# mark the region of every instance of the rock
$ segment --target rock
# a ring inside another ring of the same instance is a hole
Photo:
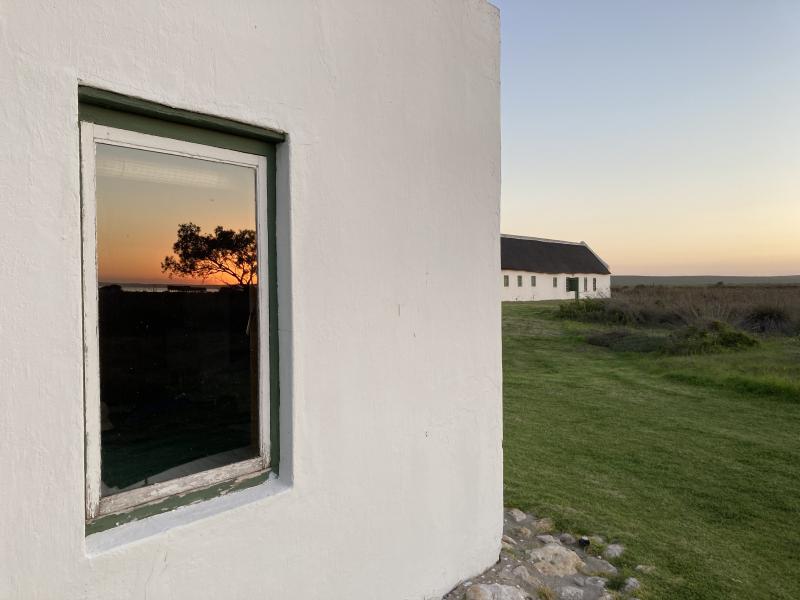
[[[597,575],[615,575],[619,572],[616,567],[605,560],[594,557],[587,557],[585,560],[585,565],[584,572],[588,574]]]
[[[642,586],[639,580],[633,577],[630,577],[626,579],[624,584],[621,590],[624,593],[630,593],[637,590]]]
[[[638,571],[647,574],[653,573],[656,569],[656,567],[652,565],[637,565],[634,569]]]
[[[580,587],[581,587],[585,586],[586,580],[586,578],[580,575],[574,575],[572,579],[575,584]]]
[[[522,537],[526,538],[530,538],[532,535],[532,531],[526,527],[521,527],[518,531],[519,535]]]
[[[516,543],[514,539],[507,535],[503,535],[502,537],[502,541],[512,545]]]
[[[537,533],[548,533],[554,530],[554,522],[549,518],[542,518],[544,519],[537,520],[534,524],[534,528]]]
[[[556,543],[560,543],[558,540],[551,535],[547,534],[537,535],[537,540],[544,544]]]
[[[508,516],[516,522],[519,523],[527,519],[527,515],[522,511],[516,508],[513,508],[508,511]]]
[[[527,596],[518,588],[506,585],[496,584],[476,584],[469,587],[466,593],[465,600],[527,600]]]
[[[608,580],[604,578],[595,576],[590,576],[585,579],[585,585],[591,587],[599,588],[603,588],[607,585]]]
[[[504,550],[508,551],[513,550],[513,546],[502,540],[501,545],[502,550]]]
[[[575,552],[566,548],[559,544],[555,543],[546,545],[541,548],[531,550],[530,555],[534,567],[540,572],[545,575],[560,576],[564,576],[576,574],[579,568],[584,567],[584,563]]]
[[[606,543],[605,539],[601,536],[595,535],[594,536],[590,536],[589,539],[592,545],[597,546],[604,546]]]
[[[625,549],[623,545],[619,544],[611,544],[605,547],[603,552],[603,556],[607,559],[611,559],[620,557],[623,553]]]
[[[582,600],[584,595],[583,590],[577,587],[573,586],[564,586],[558,590],[558,596],[559,600]]]
[[[568,545],[573,545],[577,542],[576,541],[575,537],[568,533],[563,533],[559,535],[559,539],[563,544]]]
[[[531,574],[526,567],[520,565],[514,569],[512,574],[524,582],[532,586],[537,588],[542,585],[542,581],[536,577]]]

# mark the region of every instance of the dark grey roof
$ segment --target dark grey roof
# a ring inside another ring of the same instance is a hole
[[[570,273],[610,274],[608,267],[590,248],[583,243],[577,243],[510,236],[501,236],[501,269],[527,271],[541,273]]]

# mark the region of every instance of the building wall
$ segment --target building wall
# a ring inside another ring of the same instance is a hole
[[[502,301],[563,300],[575,298],[574,292],[566,292],[566,277],[578,277],[580,286],[579,297],[584,298],[590,298],[611,297],[611,275],[577,273],[579,274],[570,274],[534,273],[524,271],[502,270],[500,278],[501,295]],[[553,287],[553,277],[558,277],[558,287]],[[593,278],[597,279],[597,290],[593,291]],[[531,284],[531,276],[536,276],[536,287]],[[588,291],[584,291],[584,278],[587,278]],[[507,288],[504,284],[504,279],[507,275],[509,282]],[[522,285],[518,286],[518,277],[522,277]]]
[[[0,251],[0,266],[6,290],[0,315],[2,380],[0,532],[0,599],[49,599],[413,599],[434,598],[497,560],[502,524],[500,309],[496,281],[499,258],[499,16],[485,0],[377,2],[367,0],[66,2],[29,0],[0,5]],[[78,99],[78,83],[289,132],[278,156],[278,220],[281,359],[281,472],[276,481],[90,536],[84,536],[84,452]]]

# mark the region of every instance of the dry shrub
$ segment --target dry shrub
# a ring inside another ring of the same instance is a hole
[[[743,350],[757,346],[759,342],[746,333],[738,331],[719,321],[713,321],[704,327],[686,326],[676,328],[668,335],[653,335],[643,330],[615,330],[590,334],[585,340],[590,344],[607,348],[618,352],[657,353],[671,355],[691,355]]]
[[[561,304],[558,315],[563,318],[619,325],[637,325],[663,327],[686,326],[705,328],[716,321],[750,332],[790,335],[800,332],[800,286],[724,286],[718,285],[706,287],[652,286],[614,287],[611,299],[599,300],[583,300],[577,303]]]

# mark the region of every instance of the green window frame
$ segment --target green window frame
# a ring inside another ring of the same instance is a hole
[[[531,285],[532,287],[536,287],[536,277],[537,276],[533,275],[531,277]]]
[[[267,469],[253,476],[237,477],[227,481],[218,481],[113,514],[87,516],[85,528],[87,535],[108,529],[117,525],[163,512],[201,500],[213,498],[237,489],[247,488],[265,481],[270,473],[278,474],[280,463],[279,411],[280,407],[277,270],[276,216],[277,212],[277,146],[286,140],[286,133],[214,116],[192,112],[85,86],[78,86],[78,121],[87,125],[109,127],[115,129],[245,153],[264,158],[266,162],[266,188],[262,195],[266,202],[266,225],[261,235],[266,243],[267,272],[265,277],[268,313],[265,333],[269,343],[267,353],[260,355],[269,365],[269,383],[258,409],[269,415],[269,451]]]
[[[522,275],[518,275],[517,278],[517,285],[518,287],[522,287],[523,279]]]
[[[509,287],[509,277],[508,275],[504,275],[503,278],[503,283],[504,287]]]

